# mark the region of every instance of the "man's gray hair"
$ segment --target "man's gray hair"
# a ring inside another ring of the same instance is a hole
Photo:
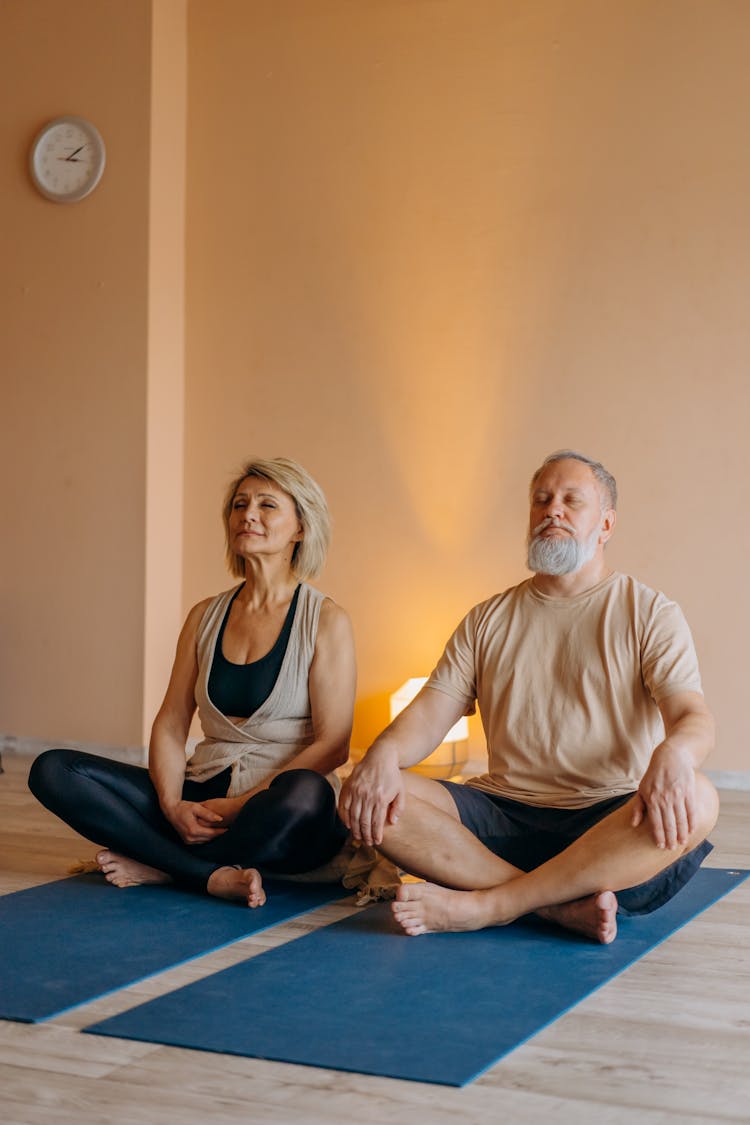
[[[586,465],[590,468],[600,487],[603,497],[606,501],[601,507],[616,509],[617,505],[617,485],[614,477],[601,463],[575,450],[565,449],[556,451],[548,455],[532,477],[530,489],[533,492],[539,478],[546,467],[551,464],[560,461],[570,459],[576,460]]]

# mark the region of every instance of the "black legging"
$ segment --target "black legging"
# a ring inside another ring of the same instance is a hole
[[[28,786],[41,803],[87,839],[170,875],[177,884],[204,891],[211,872],[223,866],[255,867],[272,874],[296,874],[312,870],[331,859],[342,846],[348,832],[337,815],[334,791],[324,777],[310,770],[290,770],[277,775],[268,788],[248,800],[226,832],[206,843],[186,845],[163,814],[147,769],[78,751],[59,749],[45,751],[32,763]],[[183,799],[196,802],[226,795],[230,773],[228,769],[206,782],[184,781]]]

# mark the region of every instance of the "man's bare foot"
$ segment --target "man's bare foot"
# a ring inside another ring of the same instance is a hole
[[[568,903],[544,908],[537,911],[538,915],[565,928],[582,934],[602,944],[610,944],[617,936],[617,899],[613,892],[607,891]]]
[[[118,887],[124,887],[147,884],[162,884],[172,882],[171,877],[164,872],[108,850],[103,850],[96,854],[96,863],[108,882]]]
[[[254,868],[240,869],[232,867],[221,867],[212,872],[207,884],[207,892],[211,895],[225,899],[239,899],[246,902],[249,907],[254,908],[262,906],[266,901],[266,895],[262,885],[262,879],[260,873]]]
[[[390,906],[396,921],[410,937],[430,932],[475,930],[490,924],[484,904],[485,891],[458,891],[427,883],[402,884],[398,889],[396,899]]]
[[[397,890],[397,897],[391,908],[396,921],[410,937],[429,932],[473,930],[493,925],[503,925],[513,920],[510,916],[506,919],[499,919],[497,893],[491,902],[487,891],[457,891],[428,883],[404,884]],[[537,910],[539,916],[603,944],[611,943],[617,935],[617,899],[613,892],[606,891],[580,900]]]

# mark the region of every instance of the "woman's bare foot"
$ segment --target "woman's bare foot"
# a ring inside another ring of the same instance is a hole
[[[491,924],[484,908],[485,891],[457,891],[426,882],[401,885],[397,891],[397,896],[391,907],[394,918],[410,937],[429,932],[475,930]]]
[[[574,931],[602,944],[608,944],[615,940],[617,933],[617,899],[613,892],[607,891],[568,903],[541,909],[537,912],[540,916],[565,928]]]
[[[486,926],[505,924],[513,919],[499,920],[497,916],[497,901],[490,902],[487,891],[458,891],[427,883],[401,885],[397,892],[397,898],[391,908],[396,921],[410,937],[429,932],[475,930]],[[577,901],[538,910],[539,916],[603,944],[611,943],[617,935],[617,899],[613,892],[606,891]]]
[[[226,899],[239,899],[245,901],[249,907],[254,908],[262,906],[266,901],[266,895],[262,885],[262,879],[260,873],[254,868],[240,869],[232,867],[221,867],[212,872],[207,884],[207,892],[215,897]]]
[[[159,870],[140,863],[132,859],[104,849],[96,855],[96,863],[108,882],[118,887],[125,887],[146,884],[164,884],[172,881],[170,876]]]

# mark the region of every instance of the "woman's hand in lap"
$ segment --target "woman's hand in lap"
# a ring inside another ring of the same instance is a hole
[[[222,816],[216,811],[209,807],[213,802],[198,803],[183,800],[178,802],[166,815],[172,825],[186,844],[198,844],[207,842],[226,831]]]
[[[235,821],[244,801],[244,796],[242,802],[234,798],[222,797],[224,798],[214,798],[208,799],[202,802],[202,807],[218,815],[220,819],[219,823],[220,827],[226,828]]]

